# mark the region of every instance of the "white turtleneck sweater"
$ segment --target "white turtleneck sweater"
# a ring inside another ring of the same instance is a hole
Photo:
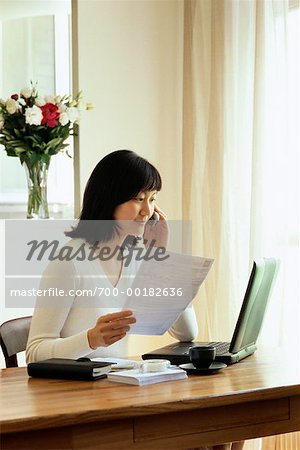
[[[32,320],[26,351],[27,363],[55,357],[76,359],[80,357],[128,357],[128,336],[107,347],[98,347],[95,351],[90,348],[87,336],[88,329],[93,328],[98,318],[109,313],[122,310],[126,299],[126,289],[130,287],[137,272],[138,264],[133,257],[128,267],[123,266],[122,273],[117,285],[119,296],[101,294],[99,297],[100,288],[106,289],[106,294],[112,292],[113,287],[102,268],[99,260],[89,261],[78,261],[74,259],[70,261],[54,261],[50,262],[42,277],[39,289],[45,292],[43,296],[37,297],[36,304]],[[181,341],[190,341],[196,337],[198,330],[197,321],[193,307],[189,306],[179,317],[169,330],[172,337]],[[89,246],[81,239],[73,239],[67,244],[75,249],[83,244]],[[64,296],[54,295],[50,288],[63,292]],[[97,296],[91,296],[90,292],[97,292]]]

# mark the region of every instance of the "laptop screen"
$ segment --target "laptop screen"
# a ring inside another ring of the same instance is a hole
[[[236,326],[233,335],[229,351],[232,353],[236,353],[240,350],[252,344],[256,343],[259,333],[261,329],[267,305],[276,276],[279,264],[278,260],[271,258],[264,258],[260,261],[254,262],[253,265],[245,295]]]

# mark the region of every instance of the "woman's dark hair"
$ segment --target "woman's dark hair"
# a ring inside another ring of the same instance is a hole
[[[130,200],[141,192],[157,190],[161,190],[162,184],[161,178],[159,173],[155,167],[145,159],[130,150],[117,150],[104,157],[95,167],[87,183],[84,194],[82,209],[77,226],[64,234],[73,238],[83,238],[93,245],[97,242],[108,241],[113,238],[118,231],[118,227],[114,220],[113,214],[117,206]],[[106,224],[101,222],[101,226],[94,221],[106,221],[110,221]]]

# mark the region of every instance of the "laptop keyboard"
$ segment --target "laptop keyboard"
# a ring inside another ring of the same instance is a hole
[[[228,342],[211,342],[207,345],[216,347],[216,354],[218,355],[222,355],[229,352],[230,343]]]
[[[212,346],[216,347],[216,355],[221,355],[225,354],[229,352],[230,343],[228,342],[209,342],[204,344],[206,345],[204,346]],[[182,354],[189,354],[189,350],[193,345],[190,344],[186,346],[187,351]],[[178,347],[183,349],[184,345],[183,343],[179,343]],[[195,346],[200,345],[200,343],[194,343]]]

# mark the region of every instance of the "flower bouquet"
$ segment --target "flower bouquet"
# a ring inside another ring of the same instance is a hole
[[[50,96],[40,97],[35,86],[22,89],[19,94],[14,94],[7,100],[0,100],[0,142],[3,146],[8,156],[18,157],[26,172],[28,185],[28,195],[27,218],[49,218],[47,199],[47,175],[51,157],[64,149],[69,145],[66,141],[70,135],[76,134],[80,110],[87,110],[91,108],[91,104],[83,102],[81,92],[74,97],[69,96]]]

